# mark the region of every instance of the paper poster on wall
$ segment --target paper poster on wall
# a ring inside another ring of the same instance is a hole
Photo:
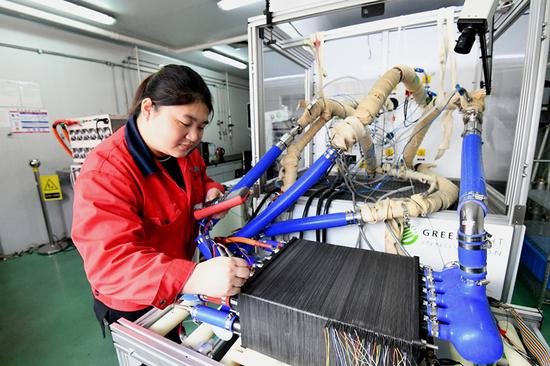
[[[21,100],[19,86],[17,81],[11,80],[0,80],[0,106],[13,107],[21,106]]]
[[[18,109],[10,109],[8,113],[11,127],[12,133],[17,134],[40,133],[50,133],[50,124],[49,124],[47,111],[43,109],[26,109],[20,108]]]
[[[39,84],[34,82],[26,82],[20,81],[18,83],[21,100],[21,106],[26,107],[34,107],[41,108],[42,106],[41,90]]]
[[[30,107],[39,108],[43,107],[42,102],[40,85],[35,82],[11,80],[0,80],[0,107]]]

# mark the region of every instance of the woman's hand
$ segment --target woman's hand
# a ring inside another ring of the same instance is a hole
[[[239,293],[241,288],[250,276],[250,271],[247,263],[244,259],[233,257],[217,257],[198,264],[186,283],[183,289],[183,293],[205,295],[215,297],[233,296]]]
[[[217,198],[222,196],[224,194],[217,188],[212,188],[207,191],[205,199],[206,203],[207,202],[211,201]],[[213,215],[212,218],[215,219],[220,219],[224,217],[228,211],[229,210],[226,210]]]

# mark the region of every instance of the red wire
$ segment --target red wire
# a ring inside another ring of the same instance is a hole
[[[68,120],[57,120],[52,124],[52,128],[55,136],[58,142],[63,148],[67,153],[68,155],[72,157],[73,155],[71,149],[67,145],[62,139],[57,130],[57,126],[60,124],[64,135],[68,142],[69,141],[70,141],[69,135],[67,130],[65,126],[69,126],[74,125],[80,123],[78,121]]]
[[[59,143],[67,153],[68,155],[72,157],[72,152],[69,148],[63,141],[60,136],[57,130],[57,125],[53,125],[52,127],[53,129],[54,135]]]
[[[271,245],[260,242],[259,241],[248,238],[240,237],[231,237],[227,238],[216,238],[217,241],[228,243],[241,243],[250,245],[264,248],[273,250],[273,248]],[[279,247],[281,246],[280,244]]]

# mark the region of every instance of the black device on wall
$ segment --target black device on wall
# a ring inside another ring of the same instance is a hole
[[[213,143],[205,142],[204,141],[199,144],[199,150],[204,161],[206,165],[210,165],[212,161],[216,158],[215,153],[216,147]]]

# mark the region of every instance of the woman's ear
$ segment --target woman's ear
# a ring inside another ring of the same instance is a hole
[[[141,113],[139,114],[143,115],[146,120],[148,120],[150,117],[154,107],[152,100],[149,98],[144,98],[141,102]]]

